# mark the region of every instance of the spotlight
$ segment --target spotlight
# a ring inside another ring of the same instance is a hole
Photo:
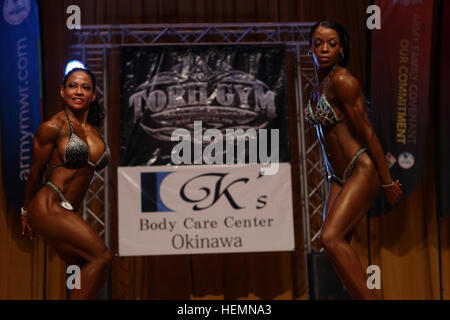
[[[73,69],[76,68],[81,68],[86,69],[83,63],[77,60],[73,60],[69,62],[68,62],[65,69],[65,75]]]

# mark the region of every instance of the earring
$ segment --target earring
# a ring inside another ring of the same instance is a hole
[[[307,54],[309,57],[312,53],[310,48],[307,53]]]
[[[339,53],[339,57],[342,62],[344,59],[344,55],[343,51],[340,51]]]

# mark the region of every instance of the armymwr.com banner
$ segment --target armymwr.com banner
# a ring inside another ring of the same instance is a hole
[[[31,166],[33,135],[41,122],[41,106],[42,92],[40,70],[40,43],[38,6],[35,0],[14,1],[10,0],[0,0],[0,92],[2,160],[3,183],[8,203],[17,210],[23,205],[25,185],[28,178]]]
[[[381,29],[372,31],[371,93],[372,109],[372,118],[375,130],[383,146],[393,179],[399,179],[402,184],[403,195],[402,199],[406,198],[415,188],[421,179],[425,165],[426,154],[426,135],[428,123],[430,60],[433,0],[379,0],[374,2],[381,8]],[[382,193],[372,211],[372,215],[381,215],[389,212],[392,208]]]
[[[172,166],[118,167],[119,211],[119,255],[124,256],[181,254],[241,252],[289,251],[294,249],[294,238],[290,163],[281,163],[276,175],[260,175],[261,164],[234,165]]]
[[[256,129],[279,129],[279,161],[289,161],[289,138],[287,122],[287,113],[285,69],[285,48],[281,45],[262,46],[248,45],[225,45],[220,46],[185,46],[121,47],[121,145],[120,166],[157,165],[172,164],[171,151],[178,142],[171,141],[171,137],[175,129],[184,129],[190,132],[195,140],[194,133],[195,120],[201,133],[211,129],[219,130],[225,135],[227,129]],[[203,162],[195,156],[193,147],[191,164],[198,164]],[[226,157],[228,151],[224,147],[219,156]],[[208,145],[207,141],[203,140],[203,149]]]

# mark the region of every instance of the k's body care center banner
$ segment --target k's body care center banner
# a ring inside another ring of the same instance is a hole
[[[119,206],[119,256],[243,252],[289,251],[294,249],[294,239],[290,163],[281,163],[276,175],[260,175],[260,169],[265,165],[253,164],[231,165],[173,166],[118,167]]]

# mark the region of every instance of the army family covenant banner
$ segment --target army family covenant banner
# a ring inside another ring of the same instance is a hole
[[[424,171],[426,156],[426,137],[428,124],[429,106],[429,88],[432,20],[433,0],[378,0],[374,2],[381,8],[381,29],[372,30],[371,92],[372,118],[374,128],[383,146],[393,179],[399,179],[404,193],[402,199],[408,197],[418,184]],[[373,206],[371,215],[379,216],[389,212],[392,208],[382,194]]]
[[[450,1],[443,1],[443,7],[441,12],[442,16],[441,36],[440,43],[441,48],[440,57],[440,73],[439,90],[440,94],[439,101],[439,116],[437,120],[439,124],[438,146],[439,150],[439,176],[438,180],[439,184],[439,215],[446,216],[450,215],[450,134],[450,81],[447,80],[450,73],[450,44],[448,40],[450,33]]]

